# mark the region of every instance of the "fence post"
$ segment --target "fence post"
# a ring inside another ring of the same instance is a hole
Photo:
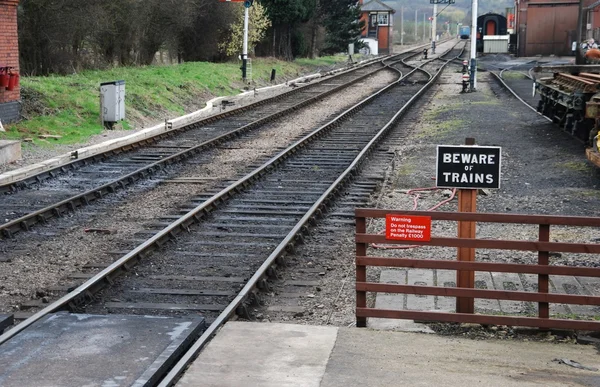
[[[538,274],[538,293],[549,293],[549,275],[545,274]],[[539,242],[548,242],[550,239],[550,225],[546,224],[539,224]],[[549,303],[545,302],[538,302],[538,314],[539,318],[549,318]],[[542,265],[549,266],[549,251],[538,251],[538,265]]]
[[[367,308],[367,302],[366,291],[360,291],[356,290],[356,302],[357,308]],[[366,266],[356,264],[356,282],[366,282]],[[356,217],[356,235],[366,233],[366,221],[365,217]],[[367,243],[356,243],[356,256],[366,256],[367,252]],[[357,317],[356,318],[356,327],[367,327],[367,317]]]
[[[458,212],[476,212],[477,189],[458,189]],[[458,238],[469,238],[474,239],[476,236],[476,222],[468,221],[458,221]],[[463,288],[474,288],[475,283],[473,271],[459,271],[457,273],[457,286]],[[456,297],[456,312],[474,314],[474,298],[460,297]],[[458,261],[475,261],[475,248],[458,248],[457,255]],[[464,145],[475,145],[475,139],[473,138],[467,138]]]

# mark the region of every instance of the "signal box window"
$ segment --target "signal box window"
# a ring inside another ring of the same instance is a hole
[[[378,25],[388,25],[388,17],[389,17],[388,13],[379,13],[378,16]]]

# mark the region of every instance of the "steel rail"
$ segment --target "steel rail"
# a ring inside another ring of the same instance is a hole
[[[406,111],[437,79],[444,67],[442,66],[426,85],[411,98],[377,134],[361,152],[347,169],[311,208],[311,212],[306,214],[278,247],[261,266],[248,284],[244,287],[243,294],[239,294],[226,310],[228,318],[241,305],[246,301],[251,294],[252,290],[266,274],[268,269],[296,238],[300,232],[305,232],[307,224],[319,210],[319,209],[341,185],[351,177],[359,166],[364,162],[365,156],[371,152],[378,141],[396,124],[398,120]],[[136,258],[142,258],[142,246],[151,246],[153,242],[158,243],[163,237],[170,238],[173,232],[177,227],[184,230],[189,227],[188,221],[193,221],[231,194],[232,190],[237,191],[249,184],[251,175],[233,184],[216,195],[190,212],[167,228],[137,248],[139,254]],[[356,112],[357,108],[368,102],[399,83],[401,79],[390,85],[352,107],[346,112],[341,114],[329,123],[307,136],[273,158],[266,164],[251,173],[255,176],[261,176],[279,162],[294,152],[297,147],[304,146],[310,141],[321,136],[341,119],[348,117]],[[50,313],[55,310],[47,310],[59,303],[63,306],[68,304],[67,295],[60,300],[36,314],[26,321],[0,337],[0,344],[8,340],[18,332],[35,322],[30,320],[40,314],[39,318],[43,317],[42,312]],[[85,285],[94,280],[92,279],[69,294],[85,294],[90,288],[84,289]],[[125,255],[120,261],[124,265],[128,264]],[[131,258],[135,257],[135,250],[127,255]],[[232,306],[234,301],[237,306]],[[110,268],[102,272],[107,272]],[[413,73],[416,69],[409,73]]]
[[[77,159],[70,162],[25,178],[5,184],[0,184],[0,194],[7,192],[13,192],[19,187],[27,185],[36,182],[38,183],[68,170],[75,170],[81,165],[86,165],[91,162],[96,162],[104,157],[108,157],[128,151],[141,145],[142,146],[193,129],[198,126],[212,123],[221,119],[251,110],[256,107],[265,105],[276,101],[287,96],[305,91],[309,88],[317,87],[322,82],[332,80],[358,70],[381,63],[390,58],[385,57],[346,70],[332,76],[310,84],[253,103],[208,117],[199,120],[171,130],[153,135],[136,142],[117,147],[109,150],[105,152],[80,159],[74,156]],[[394,55],[398,56],[410,53],[410,51]],[[382,67],[374,72],[379,71],[386,67]]]
[[[310,142],[320,137],[336,126],[343,120],[357,112],[359,108],[375,99],[400,82],[402,78],[385,87],[354,105],[324,125],[300,139],[239,180],[231,184],[184,215],[97,274],[75,289],[41,310],[0,336],[0,345],[8,340],[21,331],[48,314],[59,310],[69,305],[75,305],[90,297],[93,292],[102,287],[105,281],[110,283],[112,277],[116,275],[121,268],[129,268],[128,264],[144,258],[147,253],[161,246],[178,233],[184,231],[189,231],[189,227],[218,206],[219,202],[225,201],[229,196],[242,190],[252,182],[263,175]]]
[[[30,227],[39,222],[45,222],[54,217],[59,217],[68,212],[73,211],[107,195],[116,192],[119,188],[123,189],[153,174],[168,165],[180,162],[196,155],[205,149],[213,147],[242,134],[315,102],[365,79],[385,69],[385,64],[384,66],[339,86],[302,101],[297,104],[252,122],[246,125],[187,149],[181,151],[150,164],[128,174],[95,188],[71,197],[21,217],[0,225],[0,236],[11,238],[14,233],[24,230],[28,232]],[[381,59],[382,63],[387,59]]]
[[[223,325],[247,297],[267,271],[285,251],[288,245],[302,229],[315,213],[340,185],[350,177],[362,163],[367,155],[371,153],[374,147],[389,131],[397,122],[400,117],[428,90],[439,77],[449,60],[430,79],[393,117],[371,140],[350,165],[315,203],[259,268],[236,297],[183,356],[167,375],[160,382],[159,387],[168,387],[174,383],[200,351]],[[400,79],[388,87],[393,87],[403,79]]]
[[[496,74],[496,73],[492,71],[490,72],[501,85],[502,86],[507,90],[516,98],[526,106],[528,107],[536,113],[550,122],[552,122],[552,120],[544,115],[537,111],[537,109],[532,106],[523,99],[506,83],[502,77],[502,74],[508,69],[504,69],[499,73],[501,74]]]

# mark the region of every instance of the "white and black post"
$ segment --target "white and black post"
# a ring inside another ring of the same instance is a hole
[[[431,40],[432,54],[435,54],[436,43],[437,29],[437,1],[433,6],[433,13],[431,31]]]
[[[247,70],[248,48],[248,43],[249,21],[249,9],[253,2],[245,1],[244,5],[245,7],[244,25],[243,38],[243,42],[242,65],[242,77],[244,82],[248,81],[247,80]]]
[[[477,74],[476,44],[478,33],[477,26],[478,4],[478,0],[472,0],[472,10],[471,43],[471,48],[470,52],[471,60],[471,69],[470,74],[471,78],[471,91],[476,91],[477,86],[477,82],[476,78]]]

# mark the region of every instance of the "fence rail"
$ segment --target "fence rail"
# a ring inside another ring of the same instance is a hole
[[[356,310],[357,326],[366,326],[366,317],[406,319],[447,322],[468,322],[472,323],[600,331],[600,321],[549,318],[549,303],[600,306],[600,296],[549,293],[549,276],[600,277],[600,268],[549,265],[549,252],[600,254],[600,244],[550,242],[550,226],[600,227],[600,218],[498,214],[381,210],[370,209],[357,209],[355,213],[356,219],[356,292],[357,306]],[[366,228],[366,218],[384,218],[389,214],[427,216],[434,220],[482,223],[503,223],[539,225],[538,241],[501,240],[462,238],[433,237],[427,242],[388,240],[384,235],[368,234]],[[474,271],[533,274],[538,275],[538,292],[476,289],[471,287],[448,287],[374,283],[366,281],[366,271],[368,266],[425,269],[456,270],[459,285],[461,275],[474,275]],[[455,297],[459,300],[487,299],[532,302],[538,303],[538,317],[504,316],[469,313],[455,313],[367,308],[367,292],[376,292]],[[538,264],[522,264],[404,258],[375,257],[366,255],[369,243],[384,244],[413,245],[529,251],[538,252]]]

